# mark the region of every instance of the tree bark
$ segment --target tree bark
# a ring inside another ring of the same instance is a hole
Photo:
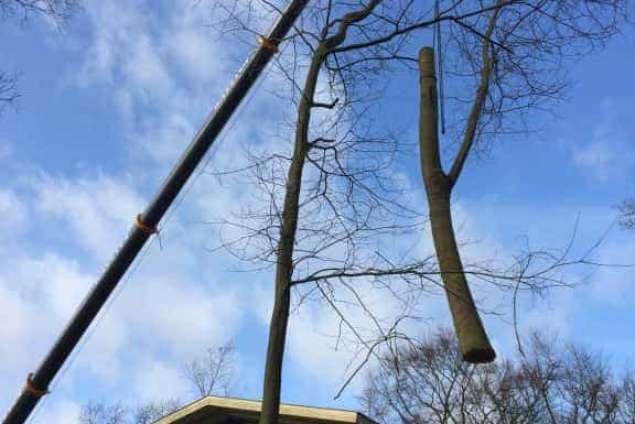
[[[277,257],[275,284],[274,305],[271,320],[263,386],[263,398],[259,424],[278,424],[282,368],[290,304],[290,291],[293,269],[293,257],[303,170],[309,148],[309,134],[311,110],[315,105],[314,98],[319,72],[328,54],[345,40],[349,26],[366,18],[382,0],[370,0],[362,9],[345,14],[335,34],[322,40],[313,54],[302,92],[302,96],[298,109],[298,115],[292,160],[288,173]]]
[[[489,341],[476,308],[464,274],[464,270],[456,242],[452,221],[450,205],[453,184],[443,170],[440,157],[437,122],[437,103],[436,80],[433,48],[422,48],[419,55],[420,75],[420,154],[422,174],[427,196],[431,229],[440,270],[454,324],[455,331],[464,360],[473,363],[492,362],[496,355]]]
[[[298,218],[303,169],[309,147],[308,138],[311,112],[319,71],[324,59],[324,53],[317,51],[314,55],[307,75],[302,98],[298,107],[298,121],[296,129],[293,154],[287,179],[280,234],[278,245],[275,285],[274,304],[270,324],[268,347],[265,366],[265,373],[263,385],[263,398],[259,424],[277,424],[279,412],[282,368],[290,304],[290,286],[293,270],[293,259],[294,247]]]

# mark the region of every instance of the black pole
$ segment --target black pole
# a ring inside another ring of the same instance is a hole
[[[124,243],[97,283],[84,300],[67,326],[35,373],[29,375],[26,386],[3,421],[4,424],[20,424],[24,423],[43,395],[47,393],[49,385],[140,251],[176,197],[262,71],[276,52],[278,44],[287,34],[295,21],[309,0],[292,0],[276,22],[267,37],[260,38],[260,47],[252,58],[242,68],[226,94],[194,138],[166,180],[156,196],[142,215],[137,216],[137,221]]]

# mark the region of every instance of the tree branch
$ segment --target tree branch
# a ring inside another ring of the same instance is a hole
[[[462,144],[449,172],[448,177],[450,187],[453,188],[457,181],[463,168],[475,138],[478,125],[480,121],[481,114],[487,98],[492,70],[495,65],[492,56],[490,38],[495,28],[497,19],[501,8],[495,8],[492,16],[489,21],[488,27],[484,35],[482,47],[482,67],[479,85],[477,89],[475,97],[467,122]],[[501,0],[497,3],[500,4]]]

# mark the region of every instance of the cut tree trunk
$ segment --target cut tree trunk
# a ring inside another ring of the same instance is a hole
[[[421,100],[420,111],[420,154],[422,174],[427,196],[432,235],[442,279],[447,296],[456,334],[464,360],[473,363],[492,362],[496,356],[486,334],[467,283],[456,240],[452,222],[450,203],[451,203],[452,184],[443,170],[440,157],[437,122],[437,91],[433,48],[421,48],[419,59]]]

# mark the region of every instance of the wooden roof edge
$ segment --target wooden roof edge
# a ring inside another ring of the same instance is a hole
[[[280,414],[283,416],[308,419],[326,420],[334,422],[357,424],[379,424],[360,412],[347,410],[288,404],[280,404]],[[178,410],[158,420],[153,424],[170,424],[205,407],[214,407],[232,410],[250,412],[260,412],[261,408],[261,402],[259,401],[236,398],[232,398],[213,396],[207,396],[185,406]]]

